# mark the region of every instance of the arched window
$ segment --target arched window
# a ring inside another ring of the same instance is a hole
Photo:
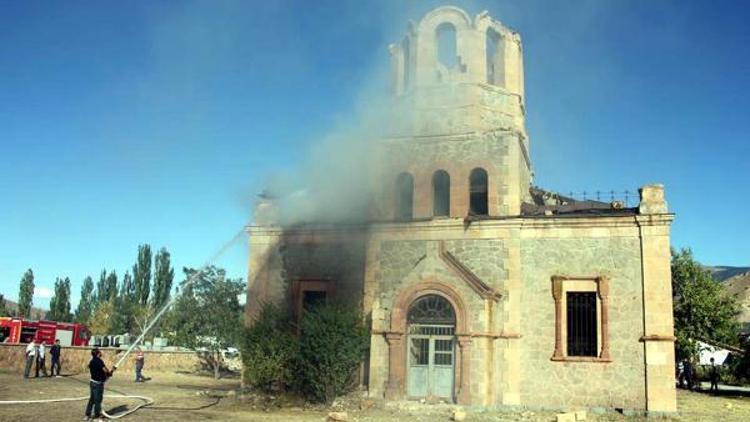
[[[402,173],[397,177],[396,184],[396,218],[400,220],[410,220],[413,216],[413,196],[414,184],[412,175],[408,173]]]
[[[449,216],[450,212],[450,176],[445,170],[439,170],[434,173],[432,178],[433,192],[433,216]]]
[[[454,68],[458,63],[457,51],[456,30],[454,26],[450,23],[443,23],[437,26],[435,37],[436,37],[437,55],[438,62],[450,69]]]
[[[422,297],[415,301],[410,307],[407,316],[407,322],[411,324],[455,325],[456,319],[452,305],[444,297],[434,294],[430,294]]]
[[[489,27],[486,34],[486,54],[487,76],[487,84],[504,85],[504,45],[500,36],[496,31]]]
[[[410,69],[411,71],[410,47],[409,38],[405,38],[402,42],[403,66],[403,82],[404,92],[410,88],[411,80]]]
[[[487,172],[481,168],[475,168],[470,175],[470,209],[469,211],[471,215],[488,215],[488,179]]]

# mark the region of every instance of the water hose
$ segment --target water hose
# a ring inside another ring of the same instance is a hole
[[[104,395],[104,398],[115,399],[113,398],[136,399],[143,401],[134,407],[135,408],[116,414],[108,414],[106,411],[102,410],[102,414],[107,418],[113,420],[121,418],[134,412],[141,408],[152,405],[155,401],[147,396],[131,395]],[[84,397],[66,398],[54,399],[32,400],[22,400],[0,401],[0,405],[29,404],[39,404],[65,402],[80,401],[90,400],[88,395]]]

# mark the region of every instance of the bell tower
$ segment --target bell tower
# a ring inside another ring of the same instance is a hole
[[[520,214],[520,204],[528,199],[532,173],[528,150],[529,143],[525,127],[522,45],[519,34],[490,17],[486,11],[471,18],[466,12],[456,7],[444,6],[427,13],[418,23],[411,22],[404,37],[399,43],[391,45],[393,110],[391,135],[383,141],[384,162],[388,164],[383,176],[394,189],[386,189],[384,194],[390,198],[391,217],[404,220],[409,218],[408,189],[412,191],[411,218],[485,216],[511,216]],[[438,214],[447,204],[448,213]]]

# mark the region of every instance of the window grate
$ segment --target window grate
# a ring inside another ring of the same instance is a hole
[[[455,332],[455,326],[437,325],[427,325],[411,324],[409,327],[409,334],[417,335],[438,336],[453,336]]]
[[[567,304],[567,356],[597,356],[597,324],[596,293],[592,292],[568,292],[566,296]]]

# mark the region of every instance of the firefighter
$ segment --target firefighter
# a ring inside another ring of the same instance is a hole
[[[135,382],[144,382],[146,379],[143,377],[142,370],[145,362],[143,350],[138,346],[136,349],[135,362]]]
[[[90,396],[85,413],[85,420],[97,419],[101,418],[101,404],[103,399],[104,385],[107,379],[112,376],[114,369],[110,371],[105,365],[101,358],[101,352],[98,348],[94,348],[91,352],[92,358],[89,364],[89,368],[91,377],[90,382]]]

